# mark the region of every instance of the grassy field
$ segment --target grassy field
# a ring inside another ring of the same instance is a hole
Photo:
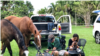
[[[84,27],[86,26],[72,26],[72,34],[64,34],[62,35],[66,35],[66,49],[68,46],[68,40],[73,37],[71,36],[75,33],[77,33],[79,36],[79,38],[83,38],[87,40],[86,47],[85,45],[84,51],[86,55],[87,56],[100,56],[100,44],[96,44],[95,41],[94,37],[93,39],[92,31],[93,27],[87,28]],[[15,41],[12,41],[11,44],[12,49],[13,53],[13,56],[19,56],[19,50],[17,45]],[[37,51],[34,46],[31,46],[28,48],[29,52],[29,56],[36,56]],[[41,52],[43,52],[43,50],[47,49],[47,43],[43,44],[45,43],[43,41],[42,46]],[[6,50],[4,54],[4,56],[10,56],[7,49]]]

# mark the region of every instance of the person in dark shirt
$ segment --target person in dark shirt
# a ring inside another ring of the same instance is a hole
[[[78,34],[74,34],[73,37],[74,38],[69,39],[69,43],[68,46],[69,50],[77,50],[75,49],[79,48],[78,44],[77,44],[79,40],[79,38]],[[78,55],[81,56],[81,54]]]
[[[50,34],[48,37],[48,50],[47,48],[48,52],[51,48],[53,51],[52,50],[51,55],[57,56],[61,55],[68,56],[68,52],[66,50],[62,50],[62,48],[60,44],[59,38],[55,38],[53,34]]]

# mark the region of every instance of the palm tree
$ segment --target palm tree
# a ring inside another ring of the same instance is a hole
[[[49,9],[48,12],[53,14],[55,17],[55,10],[56,12],[55,7],[56,7],[54,3],[51,3],[49,7],[48,5]]]

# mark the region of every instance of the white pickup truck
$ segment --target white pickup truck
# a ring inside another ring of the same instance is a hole
[[[70,15],[63,15],[56,21],[55,17],[53,15],[45,14],[40,14],[38,15],[33,15],[30,17],[33,22],[33,23],[37,28],[38,30],[42,30],[42,32],[40,33],[43,37],[44,35],[46,39],[47,38],[49,34],[60,35],[63,33],[65,33],[63,34],[67,33],[65,34],[72,33],[71,20]],[[63,21],[63,22],[62,23],[62,21]]]

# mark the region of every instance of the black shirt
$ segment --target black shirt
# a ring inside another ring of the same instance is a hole
[[[69,39],[69,42],[68,47],[72,45],[73,42],[72,39]],[[76,46],[72,49],[76,50],[77,46]]]
[[[69,43],[68,46],[71,46],[73,42],[72,39],[69,39]]]

